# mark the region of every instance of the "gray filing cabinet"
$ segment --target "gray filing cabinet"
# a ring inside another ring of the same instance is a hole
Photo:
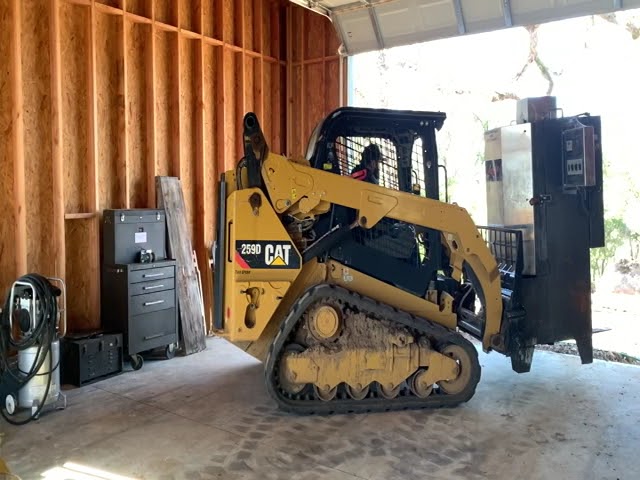
[[[102,274],[102,319],[104,327],[112,331],[122,332],[125,355],[130,355],[133,368],[137,370],[142,366],[143,361],[139,353],[165,346],[165,355],[169,358],[173,357],[174,346],[178,341],[178,322],[176,280],[176,260],[163,260],[151,263],[142,263],[103,265]]]

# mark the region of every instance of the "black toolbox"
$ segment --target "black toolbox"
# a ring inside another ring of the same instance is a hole
[[[102,263],[109,265],[138,263],[140,250],[152,250],[155,256],[155,261],[165,260],[167,256],[166,241],[166,214],[164,209],[108,209],[103,211],[103,254]]]
[[[82,386],[111,377],[123,371],[123,344],[122,333],[95,333],[90,335],[71,334],[61,340],[61,383]]]

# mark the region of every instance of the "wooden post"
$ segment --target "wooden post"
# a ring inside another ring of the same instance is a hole
[[[292,6],[288,4],[286,12],[286,46],[287,50],[286,59],[286,85],[287,95],[286,128],[286,155],[291,156],[293,147],[293,124],[294,120],[293,115],[293,41],[292,37],[293,31],[293,16],[294,12]]]
[[[327,41],[328,33],[327,35],[328,27],[327,29],[328,23],[322,19],[322,36],[323,40],[322,57],[322,72],[321,76],[322,80],[322,88],[327,88],[326,73],[326,61],[328,56],[327,45]],[[323,107],[322,109],[323,115],[327,113],[327,99],[328,95],[324,94],[323,97]]]
[[[300,122],[298,151],[292,152],[296,155],[303,154],[303,147],[306,143],[306,127],[307,123],[306,110],[305,81],[305,73],[306,67],[304,63],[306,59],[305,28],[306,10],[303,10],[300,15],[301,17],[300,34],[300,38],[295,40],[300,42],[299,46],[300,50],[300,69],[301,73],[300,78],[301,78],[300,85]]]
[[[246,79],[246,39],[245,18],[246,6],[245,4],[247,0],[239,0],[240,10],[239,17],[243,20],[240,22],[241,28],[241,62],[242,79],[241,88],[242,92],[236,92],[236,94],[241,95],[241,112],[236,116],[236,120],[239,125],[246,112],[246,93],[245,89],[247,84]]]
[[[24,144],[23,92],[21,48],[21,0],[13,0],[11,4],[12,8],[12,69],[12,121],[13,125],[12,134],[14,169],[14,199],[16,228],[15,229],[15,255],[16,275],[20,276],[27,273],[27,241],[26,218],[25,177]]]
[[[91,0],[88,28],[89,34],[87,89],[88,128],[87,141],[88,182],[87,189],[89,211],[96,213],[90,233],[92,245],[100,245],[100,224],[102,217],[100,210],[100,205],[98,137],[97,73],[96,30],[96,13],[95,0]],[[101,284],[100,265],[100,249],[96,248],[89,256],[88,261],[89,276],[91,280],[92,287],[90,291],[90,311],[99,317],[101,312],[100,297]]]
[[[147,128],[146,155],[146,176],[147,206],[152,209],[156,204],[155,186],[156,166],[156,114],[155,110],[156,98],[156,70],[155,66],[156,44],[155,2],[151,0],[149,9],[151,17],[150,34],[150,40],[147,47],[146,68],[146,106]]]
[[[206,227],[209,223],[208,218],[214,213],[205,204],[206,193],[207,189],[213,188],[212,182],[206,175],[206,155],[204,135],[205,109],[212,108],[204,104],[204,40],[196,40],[196,59],[195,72],[196,106],[194,131],[195,141],[195,210],[196,214],[195,229],[195,243],[196,253],[202,280],[202,287],[205,315],[205,325],[211,325],[211,319],[212,289],[209,283],[207,246],[206,245]],[[203,22],[203,8],[199,8],[199,23],[201,28]]]
[[[264,88],[265,82],[265,45],[264,18],[264,0],[259,0],[257,8],[253,15],[257,15],[259,23],[258,33],[259,41],[258,41],[260,57],[259,58],[259,80],[258,84],[259,92],[258,96],[254,95],[254,102],[257,103],[257,109],[260,121],[264,125],[271,124],[271,121],[267,122],[264,118],[265,110],[265,104],[264,100],[265,96]],[[269,125],[269,131],[273,133],[273,126]],[[271,137],[266,142],[271,142]],[[254,90],[256,87],[254,84]]]
[[[122,11],[122,74],[121,78],[122,86],[122,116],[119,117],[119,130],[120,138],[119,142],[118,163],[117,175],[119,183],[120,205],[125,208],[129,208],[130,204],[129,179],[130,175],[129,160],[128,115],[130,99],[128,93],[127,62],[127,52],[128,44],[127,25],[126,0],[123,0]]]
[[[96,71],[97,67],[96,46],[96,19],[95,0],[92,0],[92,4],[90,8],[90,15],[88,27],[89,31],[88,70],[88,86],[87,90],[89,127],[87,138],[88,142],[87,148],[88,154],[89,180],[88,184],[89,208],[91,212],[97,212],[100,206],[99,199],[99,181],[98,150],[97,145],[98,141],[97,96],[97,76]]]
[[[50,0],[50,37],[51,59],[51,98],[52,140],[52,177],[53,199],[54,245],[54,275],[61,278],[65,277],[66,258],[65,253],[65,221],[63,155],[62,150],[62,102],[60,34],[59,13],[59,0]]]
[[[180,9],[177,2],[175,2],[177,10],[176,13],[176,23],[178,27],[175,37],[175,54],[172,63],[172,71],[175,76],[176,83],[171,93],[170,106],[170,114],[173,118],[173,137],[170,149],[172,155],[171,162],[171,166],[172,176],[181,177],[181,130],[180,126],[181,122],[180,105],[181,80],[180,69],[181,65],[180,42],[181,37],[180,28]]]

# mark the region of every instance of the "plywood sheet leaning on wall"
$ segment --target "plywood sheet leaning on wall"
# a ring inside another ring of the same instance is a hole
[[[205,329],[197,273],[192,257],[193,245],[188,224],[186,208],[180,180],[175,177],[167,177],[157,176],[156,181],[157,207],[165,209],[167,221],[168,239],[168,251],[169,257],[177,260],[177,284],[181,331],[181,338],[182,348],[185,354],[193,354],[205,349]]]

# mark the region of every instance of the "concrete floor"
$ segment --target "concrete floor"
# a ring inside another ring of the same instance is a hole
[[[221,339],[208,339],[208,350],[196,355],[146,363],[143,368],[82,388],[68,391],[68,409],[47,413],[36,422],[19,428],[0,423],[4,438],[0,454],[22,479],[105,478],[54,474],[68,461],[137,479],[352,479],[552,479],[640,479],[640,367],[599,362],[582,367],[576,357],[536,351],[533,373],[518,375],[511,371],[507,360],[497,354],[480,355],[484,374],[474,399],[461,407],[446,410],[339,416],[325,418],[289,416],[277,411],[263,388],[261,364]]]

